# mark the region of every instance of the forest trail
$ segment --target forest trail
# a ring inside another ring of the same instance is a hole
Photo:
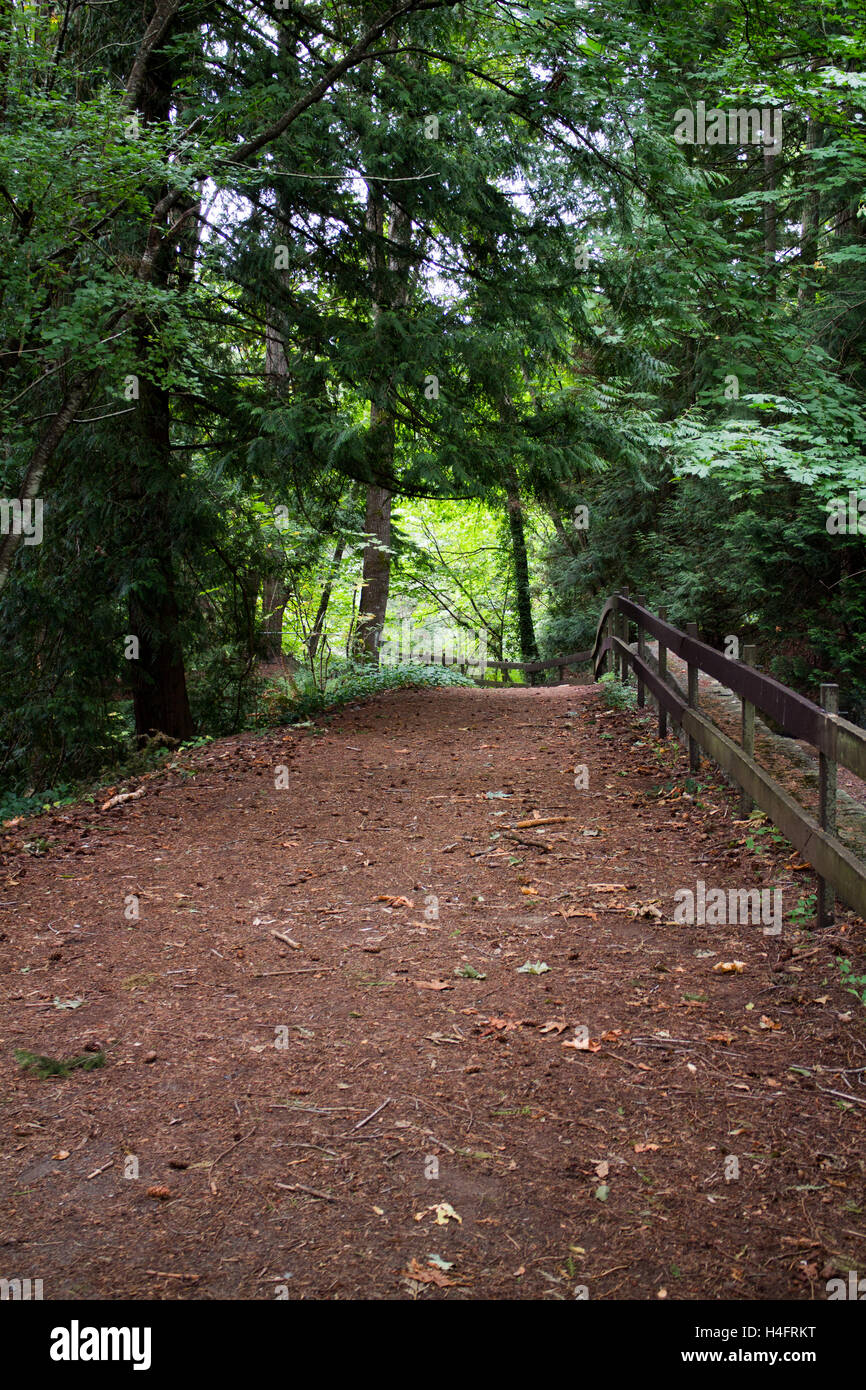
[[[787,922],[779,939],[759,928],[670,924],[677,888],[782,886],[786,913],[813,881],[775,847],[749,849],[731,792],[707,773],[690,784],[679,745],[655,740],[653,718],[607,710],[595,686],[534,689],[394,692],[334,715],[325,726],[229,738],[175,758],[174,769],[140,781],[145,795],[108,810],[80,806],[36,823],[40,853],[26,853],[10,831],[0,871],[0,968],[2,972],[0,1276],[42,1277],[45,1298],[623,1298],[823,1298],[826,1278],[865,1265],[863,1009],[840,986],[832,955],[846,940],[814,941]],[[41,1081],[15,1065],[13,1048],[65,1058],[105,1045],[105,1067]],[[576,789],[574,767],[587,766],[588,788]],[[738,960],[741,973],[714,968]]]

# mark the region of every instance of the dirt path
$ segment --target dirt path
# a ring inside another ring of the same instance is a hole
[[[393,694],[337,715],[326,728],[229,739],[179,759],[176,769],[141,782],[146,794],[107,811],[85,807],[8,832],[0,874],[1,994],[0,1276],[43,1278],[45,1298],[574,1298],[811,1298],[824,1299],[826,1278],[866,1264],[864,1009],[840,985],[832,953],[841,947],[862,970],[862,923],[846,922],[829,944],[787,925],[778,939],[753,926],[670,925],[676,888],[782,886],[786,912],[813,882],[775,848],[749,850],[730,793],[707,777],[683,796],[685,768],[676,743],[657,744],[651,719],[607,712],[594,688],[460,690]],[[105,1067],[41,1081],[15,1064],[13,1048],[64,1058],[105,1046]],[[589,789],[575,789],[575,764],[588,766]],[[736,959],[742,974],[713,969]]]

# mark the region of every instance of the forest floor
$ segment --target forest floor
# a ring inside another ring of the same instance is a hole
[[[815,884],[789,849],[737,822],[736,796],[707,771],[690,780],[677,742],[658,743],[652,717],[607,710],[596,686],[393,693],[338,713],[324,725],[233,737],[176,756],[172,768],[138,780],[143,795],[106,809],[82,804],[5,831],[0,864],[0,1277],[42,1278],[45,1298],[695,1299],[826,1299],[826,1279],[866,1266],[866,1012],[841,986],[836,954],[863,970],[863,923],[844,913],[823,940],[802,916],[771,937],[761,927],[673,924],[674,892],[683,887],[782,887],[786,919]],[[42,1079],[15,1063],[15,1048],[59,1058],[105,1054],[105,1066]],[[588,767],[588,788],[576,789],[574,767]]]

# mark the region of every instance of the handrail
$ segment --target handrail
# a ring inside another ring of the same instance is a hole
[[[597,679],[602,659],[610,647],[602,643],[603,628],[612,611],[619,611],[659,640],[668,650],[712,677],[774,720],[788,736],[809,742],[818,750],[866,780],[866,732],[837,715],[827,714],[819,705],[746,664],[736,661],[668,623],[625,595],[615,595],[607,600],[598,625],[593,655],[594,671]]]
[[[744,663],[736,661],[665,621],[624,594],[614,594],[606,601],[599,620],[593,652],[594,673],[597,680],[611,654],[636,673],[640,704],[647,689],[660,709],[660,731],[667,714],[686,732],[696,754],[696,744],[737,781],[745,794],[760,806],[819,874],[819,921],[828,922],[834,889],[859,914],[866,919],[866,865],[840,842],[835,832],[835,766],[839,763],[866,780],[866,732]],[[811,743],[820,753],[821,796],[820,824],[757,764],[751,750],[739,747],[698,710],[697,671],[710,675],[742,698],[743,710],[758,708],[770,717],[790,736]],[[642,633],[654,635],[662,646],[688,663],[690,675],[688,697],[646,659]],[[637,650],[615,630],[621,618],[638,624]]]
[[[588,664],[592,659],[594,654],[591,649],[554,658],[529,662],[507,661],[486,661],[486,668],[501,670],[521,670],[529,672],[534,672],[567,666]]]

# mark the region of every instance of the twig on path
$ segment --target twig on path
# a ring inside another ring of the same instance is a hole
[[[334,973],[338,967],[309,967],[305,968],[299,968],[255,973],[249,977],[255,979],[278,976],[293,975],[308,973]]]
[[[208,1170],[208,1176],[210,1189],[213,1195],[217,1195],[217,1188],[212,1176],[213,1171],[218,1162],[256,1132],[256,1128],[254,1126],[247,1134],[242,1136],[218,1155],[211,1164]]]
[[[514,828],[519,829],[533,828],[548,825],[565,823],[574,821],[577,818],[573,816],[551,816],[553,817],[536,818],[532,818],[516,822]]]
[[[109,1168],[114,1165],[114,1160],[109,1160],[109,1161],[86,1176],[86,1180],[91,1180]]]
[[[648,1069],[645,1064],[639,1064],[628,1059],[622,1058],[616,1054],[605,1049],[600,1049],[600,1055],[610,1058],[630,1067],[646,1072]]]
[[[278,1188],[289,1191],[299,1191],[310,1195],[331,1203],[337,1203],[338,1199],[331,1195],[301,1184],[295,1184],[289,1185],[277,1181],[274,1185]]]
[[[390,1103],[392,1098],[388,1097],[384,1102],[352,1128],[356,1130],[364,1126],[384,1109]]]
[[[529,848],[540,852],[551,853],[553,849],[553,846],[542,841],[531,841],[512,832],[504,831],[503,837]]]
[[[332,1150],[319,1145],[297,1141],[289,1140],[284,1142],[285,1146],[296,1147],[300,1147],[306,1149],[311,1149],[336,1158],[340,1156],[336,1152]]]
[[[277,930],[272,930],[270,934],[277,939],[288,945],[292,948],[297,950],[301,950],[302,946],[288,935]]]
[[[818,1091],[861,1105],[866,1106],[866,1099],[834,1089],[821,1087],[817,1087]]]

